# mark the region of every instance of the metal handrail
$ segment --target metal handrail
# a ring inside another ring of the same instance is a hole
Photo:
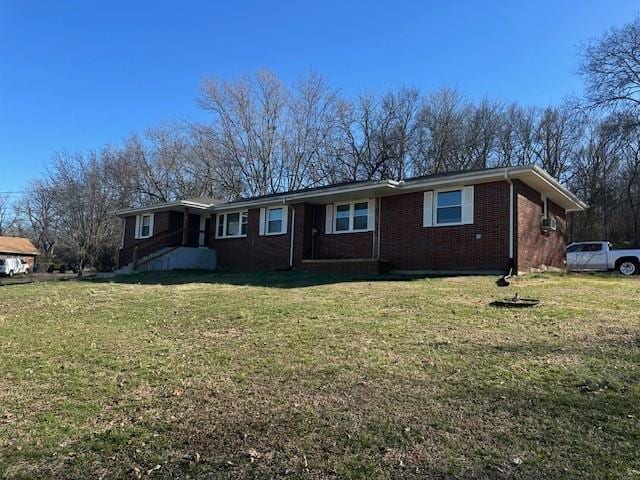
[[[167,233],[157,238],[152,242],[137,245],[133,247],[132,258],[133,268],[135,269],[138,265],[140,260],[166,247],[178,247],[182,242],[182,236],[183,230],[181,227],[180,229]]]
[[[139,253],[141,249],[146,249],[156,244],[156,243],[164,241],[166,237],[171,235],[174,232],[167,230],[163,230],[150,238],[125,248],[120,249],[119,254],[119,266],[125,266],[132,262],[134,251]],[[138,258],[142,258],[139,255]]]

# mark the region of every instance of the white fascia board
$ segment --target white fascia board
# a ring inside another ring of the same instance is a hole
[[[329,199],[338,195],[361,193],[390,189],[394,189],[402,183],[391,180],[382,181],[353,185],[340,186],[323,188],[319,190],[288,194],[284,194],[261,199],[242,201],[227,204],[215,205],[211,208],[214,211],[226,211],[268,206],[271,205],[290,204],[302,201],[308,199],[317,199],[325,197]]]
[[[179,208],[189,208],[191,209],[208,211],[213,205],[201,204],[183,200],[176,201],[145,206],[118,210],[114,212],[114,216],[122,218],[144,213],[151,213]]]
[[[575,208],[567,208],[567,211],[583,211],[590,207],[587,203],[581,200],[574,194],[566,188],[544,170],[538,166],[534,166],[531,173],[539,177],[549,184],[550,188],[565,198],[571,203],[575,204]]]
[[[530,169],[530,167],[520,168],[522,167],[506,167],[499,169],[493,169],[489,171],[465,172],[449,175],[444,175],[439,177],[414,180],[410,180],[400,185],[399,189],[406,192],[438,188],[453,185],[459,186],[466,184],[471,184],[484,183],[499,180],[503,180],[506,172],[512,168],[523,169]]]
[[[458,174],[429,179],[410,181],[400,186],[398,190],[407,191],[412,191],[439,188],[449,186],[454,186],[464,184],[473,184],[484,183],[508,179],[519,179],[527,183],[527,179],[533,178],[544,183],[547,191],[555,194],[563,200],[564,208],[568,211],[580,211],[588,208],[587,204],[582,201],[541,168],[537,166],[523,165],[524,166],[505,167],[488,171],[470,172],[465,172]]]

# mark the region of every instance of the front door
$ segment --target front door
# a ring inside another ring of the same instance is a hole
[[[188,225],[188,229],[187,242],[189,246],[200,246],[200,226],[201,216],[197,214],[189,214]]]

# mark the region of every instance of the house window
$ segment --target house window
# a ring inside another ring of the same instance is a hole
[[[150,238],[153,234],[153,214],[143,214],[138,216],[137,221],[137,238],[141,239]]]
[[[450,191],[437,192],[436,201],[436,225],[459,224],[462,222],[462,190],[454,190]]]
[[[247,236],[248,211],[241,211],[239,212],[234,212],[218,214],[218,221],[216,234],[216,238],[235,238]]]
[[[353,225],[353,230],[367,230],[368,226],[368,202],[363,202],[354,204]]]
[[[336,208],[335,232],[344,231],[349,231],[350,229],[349,222],[350,224],[350,204],[344,205],[338,205]]]
[[[541,214],[542,218],[548,218],[548,205],[547,198],[544,196],[542,196],[541,199]]]
[[[277,208],[269,208],[267,214],[267,234],[278,234],[283,233],[283,210],[282,206]]]
[[[366,202],[356,202],[345,204],[338,204],[335,208],[335,217],[334,232],[351,232],[364,231],[368,230],[369,216],[369,204]]]

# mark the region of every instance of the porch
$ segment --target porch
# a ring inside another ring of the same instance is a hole
[[[177,249],[192,248],[208,248],[209,242],[208,235],[210,219],[210,212],[202,212],[194,213],[187,208],[181,211],[176,209],[156,211],[125,218],[122,247],[119,251],[118,268],[128,267],[135,271],[143,265],[167,254]],[[142,227],[149,229],[148,235],[141,238]]]

